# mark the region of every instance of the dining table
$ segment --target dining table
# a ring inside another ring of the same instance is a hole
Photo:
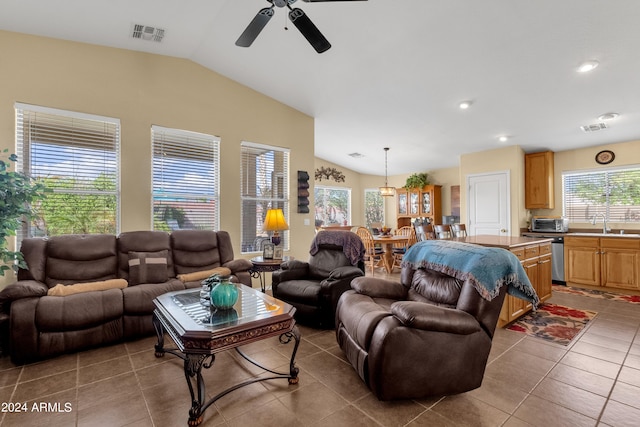
[[[394,264],[393,244],[408,244],[409,236],[393,235],[374,235],[373,240],[374,242],[382,245],[384,252],[382,257],[385,269],[387,273],[391,274],[393,270]]]

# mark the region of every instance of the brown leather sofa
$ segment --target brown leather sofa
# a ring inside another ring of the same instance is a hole
[[[181,280],[176,276],[192,273],[191,277],[221,266],[229,268],[236,281],[251,286],[251,278],[248,271],[252,265],[247,259],[235,259],[229,234],[223,231],[180,230],[171,232],[147,231],[124,232],[118,236],[102,234],[86,235],[64,235],[47,238],[24,239],[21,250],[30,269],[18,271],[18,281],[9,285],[0,292],[0,309],[9,316],[9,352],[14,363],[24,363],[82,349],[153,334],[152,315],[154,308],[153,299],[163,293],[201,286],[201,280],[186,276]],[[127,279],[126,287],[83,292],[62,296],[47,295],[60,283],[64,292],[71,285],[81,286],[88,284],[122,282]],[[150,266],[148,270],[141,265],[145,263]]]
[[[427,268],[415,268],[403,264],[400,283],[380,278],[363,277],[353,280],[351,290],[344,293],[338,303],[336,318],[336,334],[338,343],[361,378],[380,400],[411,399],[455,394],[471,390],[481,385],[495,329],[507,287],[502,287],[498,295],[490,301],[483,299],[471,283]]]

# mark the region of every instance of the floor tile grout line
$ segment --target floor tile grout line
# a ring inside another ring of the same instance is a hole
[[[615,379],[603,406],[598,417],[597,421],[598,425],[600,423],[608,405],[610,401],[615,388],[618,383],[619,376],[631,351],[632,345],[630,345],[624,358],[620,365],[620,367],[618,371]],[[636,332],[634,336],[634,340],[632,340],[632,344],[636,338],[640,337],[640,323],[636,328]]]

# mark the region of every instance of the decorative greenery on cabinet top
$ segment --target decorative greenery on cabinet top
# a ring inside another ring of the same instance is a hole
[[[429,179],[427,173],[414,173],[407,178],[404,188],[408,189],[417,188],[421,188],[425,186],[430,184]]]

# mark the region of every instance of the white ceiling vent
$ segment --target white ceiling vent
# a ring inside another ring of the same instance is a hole
[[[581,129],[585,132],[593,132],[605,129],[608,127],[606,123],[600,122],[602,123],[598,123],[589,125],[585,125],[581,126]]]
[[[131,35],[133,38],[138,39],[157,42],[161,42],[165,34],[165,30],[159,28],[137,24],[134,23]]]

